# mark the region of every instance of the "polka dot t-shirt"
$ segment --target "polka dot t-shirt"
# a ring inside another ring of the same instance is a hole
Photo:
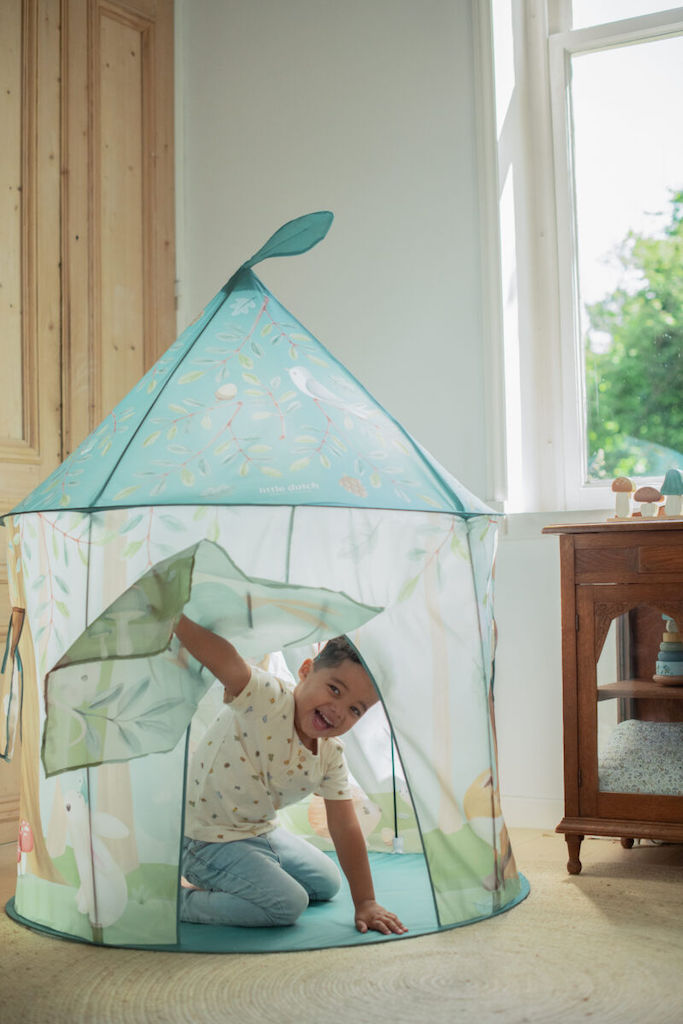
[[[279,808],[292,804],[313,793],[327,799],[350,799],[351,795],[342,742],[336,737],[318,739],[316,755],[304,746],[295,729],[293,688],[269,673],[252,666],[251,679],[242,692],[223,708],[198,745],[188,772],[185,832],[190,838],[212,842],[225,842],[263,834],[276,827],[275,815]]]

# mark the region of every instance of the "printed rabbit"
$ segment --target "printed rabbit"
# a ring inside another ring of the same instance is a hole
[[[87,913],[91,923],[96,927],[105,927],[114,923],[122,915],[128,900],[127,884],[122,870],[116,863],[102,838],[122,838],[128,834],[128,830],[123,823],[111,815],[101,812],[93,813],[91,822],[88,806],[82,794],[73,790],[66,794],[64,805],[67,817],[69,835],[71,840],[81,884],[76,896],[78,910],[82,913]],[[93,878],[93,868],[96,884]]]

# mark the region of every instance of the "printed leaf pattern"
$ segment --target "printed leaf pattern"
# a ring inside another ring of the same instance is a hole
[[[185,504],[337,505],[355,507],[433,510],[466,515],[489,511],[430,458],[335,359],[263,286],[250,269],[242,269],[138,384],[80,447],[15,510],[20,511]]]
[[[154,659],[137,665],[126,660],[117,660],[66,665],[61,671],[58,686],[49,676],[48,715],[43,744],[43,760],[47,776],[69,769],[144,756],[149,753],[172,750],[181,738],[209,682],[189,673],[181,667],[171,651],[165,651]],[[71,692],[79,698],[70,705],[64,698]]]

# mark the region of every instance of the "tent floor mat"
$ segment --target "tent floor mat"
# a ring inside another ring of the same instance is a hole
[[[310,905],[295,924],[287,927],[251,928],[203,925],[180,922],[178,944],[139,947],[134,943],[119,944],[127,948],[154,949],[167,952],[222,953],[260,953],[301,951],[399,940],[473,923],[506,911],[520,903],[529,893],[529,882],[520,874],[521,889],[517,897],[499,910],[482,909],[482,913],[456,925],[441,926],[437,923],[432,892],[424,857],[419,854],[369,853],[377,900],[395,914],[409,930],[406,934],[385,936],[375,931],[362,934],[355,929],[353,905],[346,883],[334,901]],[[6,906],[7,913],[14,920],[36,931],[59,938],[85,941],[23,918],[16,910],[12,898]]]

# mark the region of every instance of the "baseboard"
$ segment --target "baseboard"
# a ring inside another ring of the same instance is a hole
[[[554,830],[564,815],[564,804],[562,799],[549,799],[506,795],[502,795],[501,800],[504,819],[508,827],[521,828],[533,828]]]

